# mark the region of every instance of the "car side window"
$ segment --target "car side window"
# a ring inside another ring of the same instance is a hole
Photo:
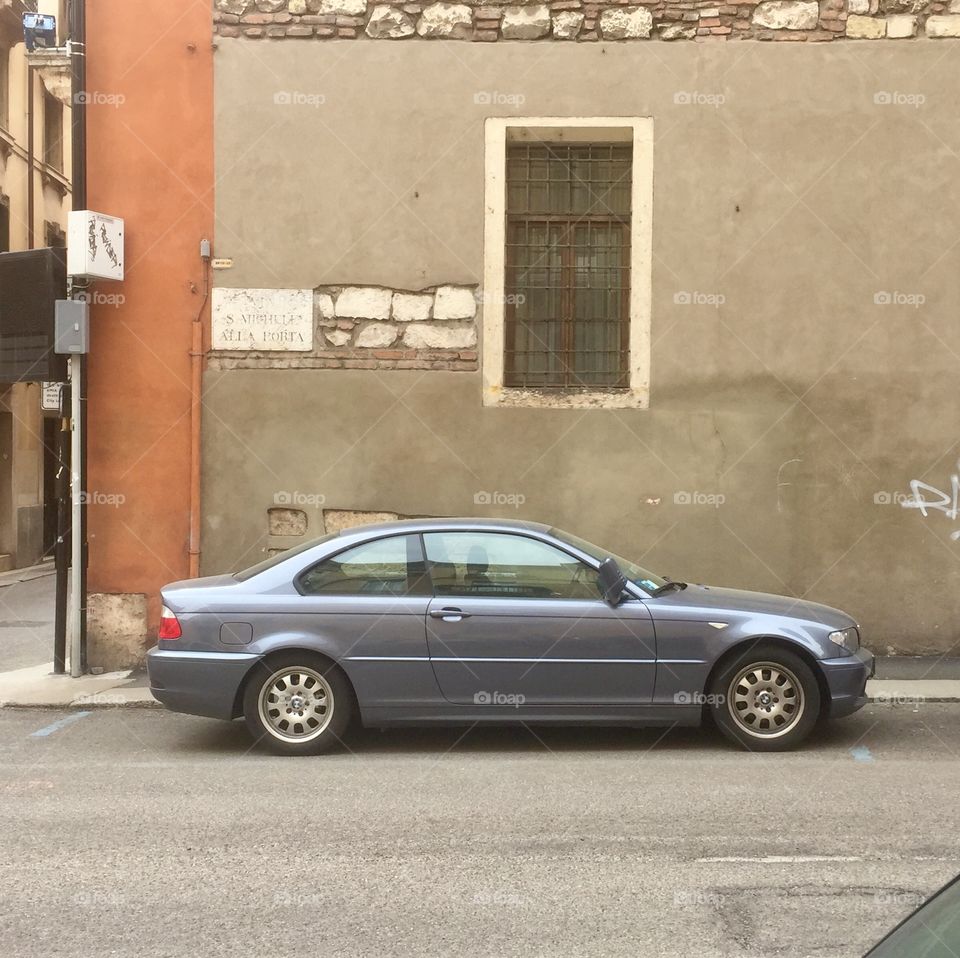
[[[297,584],[302,593],[308,595],[402,596],[432,594],[420,546],[419,535],[406,535],[389,537],[364,543],[344,551],[309,568],[298,576]]]
[[[424,533],[426,555],[435,593],[439,596],[485,596],[511,598],[600,599],[596,571],[567,553],[548,544],[522,535],[466,532]]]

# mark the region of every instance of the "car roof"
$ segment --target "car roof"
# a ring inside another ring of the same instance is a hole
[[[428,532],[434,530],[475,530],[480,529],[548,532],[551,528],[548,524],[516,519],[451,517],[447,518],[426,517],[400,520],[389,522],[349,527],[340,531],[339,535],[344,536],[358,534],[404,532]]]

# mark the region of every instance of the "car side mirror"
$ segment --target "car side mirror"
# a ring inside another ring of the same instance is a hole
[[[598,573],[598,583],[603,598],[610,606],[615,607],[619,605],[623,599],[623,594],[627,580],[615,559],[608,557],[600,565]]]

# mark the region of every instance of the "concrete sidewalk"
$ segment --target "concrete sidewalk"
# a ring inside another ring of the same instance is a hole
[[[36,579],[54,575],[56,570],[52,559],[48,559],[37,565],[11,570],[0,574],[0,588],[18,584]]]
[[[150,695],[145,671],[121,671],[73,678],[69,675],[53,675],[53,662],[0,673],[0,707],[34,708],[75,708],[84,709],[110,707],[163,707]]]
[[[150,695],[146,674],[142,671],[123,671],[72,678],[68,675],[52,675],[52,662],[47,664],[0,673],[0,707],[19,708],[74,708],[83,709],[120,707],[159,708],[163,707]],[[880,678],[868,681],[867,692],[872,702],[904,707],[937,702],[960,702],[960,678]],[[926,668],[912,667],[908,673],[937,675],[940,671],[932,660]],[[882,674],[897,673],[898,669],[877,669]]]

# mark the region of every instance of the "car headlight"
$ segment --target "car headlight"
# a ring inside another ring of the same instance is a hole
[[[831,632],[828,637],[831,641],[842,648],[848,653],[853,653],[859,650],[860,644],[860,639],[858,630],[855,626],[847,629]]]

